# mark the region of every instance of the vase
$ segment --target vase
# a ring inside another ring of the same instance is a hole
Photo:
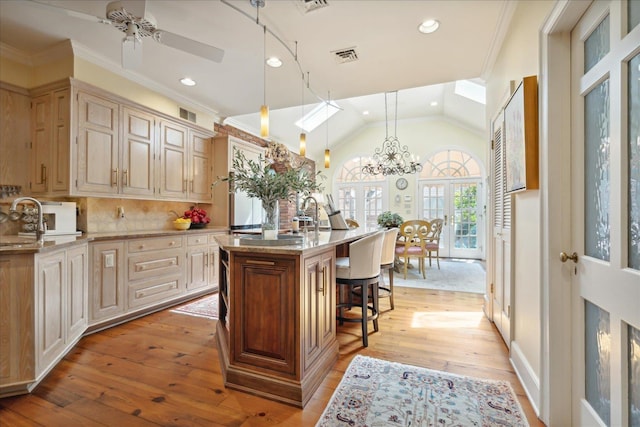
[[[277,238],[279,226],[279,203],[276,199],[276,201],[265,202],[264,200],[262,203],[263,212],[262,227],[262,235],[263,239],[268,240],[276,240]]]

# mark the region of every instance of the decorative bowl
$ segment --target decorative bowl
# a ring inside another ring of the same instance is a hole
[[[174,220],[173,225],[176,230],[185,230],[189,229],[192,224],[190,223],[192,222],[175,222]]]
[[[208,225],[205,223],[195,223],[191,222],[190,225],[190,229],[201,229],[206,227]]]

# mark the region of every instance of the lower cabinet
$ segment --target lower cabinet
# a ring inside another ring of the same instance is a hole
[[[202,288],[209,286],[209,280],[210,272],[209,263],[210,261],[209,256],[208,235],[202,234],[203,235],[187,236],[187,278],[186,287],[189,291]]]
[[[125,308],[125,277],[124,273],[125,265],[124,241],[91,243],[91,285],[89,289],[90,311],[90,324],[124,314]]]
[[[0,359],[0,397],[29,392],[71,348],[80,338],[88,325],[88,297],[87,290],[88,268],[88,247],[86,243],[74,247],[33,255],[10,255],[0,257],[0,341],[2,349]]]

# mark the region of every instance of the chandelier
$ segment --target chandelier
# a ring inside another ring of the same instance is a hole
[[[400,175],[417,173],[422,170],[422,166],[417,158],[410,154],[406,145],[401,145],[397,137],[397,91],[395,91],[395,123],[394,136],[389,136],[388,127],[387,92],[385,92],[385,106],[386,136],[383,142],[382,147],[376,148],[372,158],[374,163],[369,163],[361,168],[364,174],[371,175]]]

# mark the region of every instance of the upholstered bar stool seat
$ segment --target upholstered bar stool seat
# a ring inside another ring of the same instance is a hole
[[[349,257],[341,257],[336,260],[336,282],[338,286],[339,296],[337,307],[338,313],[336,318],[341,326],[345,322],[357,322],[362,324],[363,346],[368,347],[368,322],[373,320],[374,331],[378,331],[378,283],[380,279],[380,265],[384,236],[384,232],[380,231],[353,242],[349,246]],[[360,317],[352,311],[348,317],[344,312],[344,308],[360,307],[361,311]],[[353,290],[359,288],[362,296],[357,303],[352,299]],[[371,295],[372,304],[368,305],[369,295]]]

